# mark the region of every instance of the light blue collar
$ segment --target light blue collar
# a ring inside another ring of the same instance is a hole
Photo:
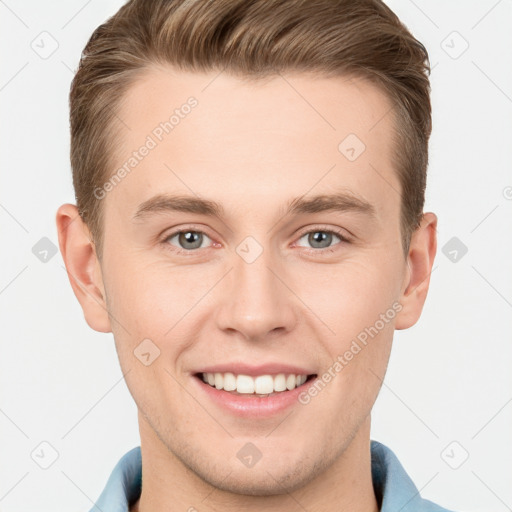
[[[452,512],[420,497],[419,492],[393,452],[384,445],[376,441],[371,441],[371,463],[373,484],[375,493],[380,506],[380,512]],[[140,496],[142,480],[142,464],[140,447],[136,447],[125,454],[119,461],[113,470],[104,489],[95,505],[90,512],[129,512],[129,506],[135,502]]]

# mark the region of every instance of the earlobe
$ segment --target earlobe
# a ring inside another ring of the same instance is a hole
[[[72,288],[83,310],[85,319],[88,325],[93,329],[100,332],[111,332],[111,327],[105,299],[105,293],[101,270],[89,229],[80,216],[77,207],[71,204],[64,204],[57,210],[56,219],[60,249]]]
[[[437,238],[436,234],[437,218],[435,214],[430,212],[424,214],[420,226],[412,233],[407,259],[408,266],[400,299],[402,309],[396,319],[395,328],[399,330],[409,328],[417,322],[420,316],[427,296],[433,264],[437,248]]]

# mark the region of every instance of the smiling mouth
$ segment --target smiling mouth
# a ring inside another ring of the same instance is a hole
[[[295,389],[303,385],[316,377],[316,374],[305,375],[295,374],[285,374],[285,373],[261,375],[253,377],[248,375],[226,372],[224,373],[196,373],[194,376],[206,384],[212,387],[235,395],[251,397],[257,396],[262,398],[288,392]]]

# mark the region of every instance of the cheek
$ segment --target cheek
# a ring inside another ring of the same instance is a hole
[[[128,387],[139,409],[146,415],[154,419],[157,415],[156,404],[161,403],[172,404],[175,417],[178,410],[188,410],[192,405],[187,393],[182,393],[178,375],[179,357],[187,348],[190,340],[195,339],[195,326],[190,326],[189,315],[192,319],[194,306],[205,293],[205,289],[210,281],[191,267],[187,269],[170,266],[164,262],[146,263],[143,257],[138,258],[135,254],[132,259],[126,258],[117,265],[111,265],[107,287],[110,292],[109,312],[117,321],[112,321],[112,328],[119,360]]]
[[[342,329],[339,336],[331,341],[328,348],[330,359],[319,376],[321,382],[315,385],[316,391],[308,388],[308,394],[318,395],[318,407],[325,410],[325,417],[331,417],[332,424],[331,428],[338,432],[351,425],[355,428],[370,412],[374,404],[382,384],[388,362],[392,344],[393,329],[392,318],[395,313],[393,309],[389,309],[387,321],[379,319],[371,324],[367,322],[365,328],[351,330],[358,333],[353,336]],[[359,323],[364,326],[364,321]]]
[[[161,338],[194,307],[198,300],[207,290],[211,272],[203,268],[199,270],[193,266],[173,266],[166,262],[159,260],[146,263],[142,254],[139,260],[135,254],[133,258],[125,258],[121,265],[112,265],[112,269],[109,273],[109,287],[112,291],[111,309],[113,314],[124,320],[128,331],[138,335],[151,336]]]
[[[350,410],[360,417],[369,412],[378,394],[390,354],[396,316],[401,307],[397,301],[399,289],[399,267],[392,258],[373,259],[345,261],[343,265],[326,266],[323,272],[305,272],[301,288],[303,300],[328,329],[323,327],[318,332],[323,334],[319,337],[327,355],[321,378],[325,384],[325,403],[342,403],[344,411]],[[339,422],[344,418],[342,410]]]
[[[169,374],[180,375],[183,355],[194,346],[194,340],[199,339],[209,310],[212,295],[208,293],[219,278],[219,269],[206,266],[173,266],[164,260],[145,261],[143,255],[135,254],[130,258],[126,258],[119,264],[110,266],[108,289],[112,291],[109,312],[118,322],[113,321],[112,326],[117,352],[123,372],[128,372],[126,380],[132,394],[144,411],[143,403],[148,403],[155,399],[154,391],[151,395],[151,388],[180,394],[178,385]],[[145,366],[149,359],[155,361]],[[146,390],[149,394],[145,400]]]
[[[338,264],[313,266],[310,270],[306,268],[298,269],[290,276],[294,281],[293,288],[297,294],[320,321],[327,327],[325,331],[326,339],[331,335],[335,339],[334,343],[342,345],[367,327],[373,325],[392,305],[398,299],[401,281],[399,266],[396,259],[374,258],[368,257],[343,261]]]

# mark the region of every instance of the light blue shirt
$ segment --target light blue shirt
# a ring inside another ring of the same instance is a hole
[[[452,512],[422,498],[416,487],[393,452],[383,444],[371,440],[371,462],[373,485],[376,496],[379,503],[381,512]],[[131,450],[122,457],[114,468],[104,489],[95,505],[90,512],[129,512],[129,506],[139,498],[141,492],[142,472],[141,452],[139,446]]]

